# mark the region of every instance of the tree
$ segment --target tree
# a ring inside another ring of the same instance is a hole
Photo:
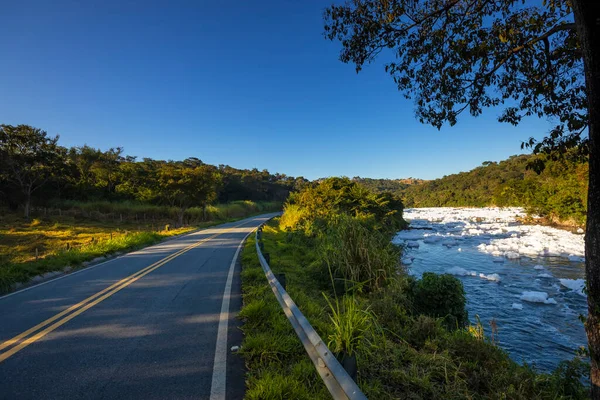
[[[58,136],[50,139],[45,131],[26,125],[13,126],[9,125],[0,125],[0,154],[1,158],[0,171],[5,180],[16,186],[24,197],[24,217],[29,218],[32,194],[46,183],[52,175],[63,162],[61,151],[57,144]]]
[[[103,152],[100,151],[98,159],[92,164],[92,171],[96,177],[97,183],[105,189],[107,196],[114,192],[117,184],[117,179],[120,163],[124,161],[122,154],[123,152],[123,147],[115,147]]]
[[[357,72],[381,55],[391,57],[384,67],[404,95],[415,100],[417,119],[439,128],[445,123],[455,124],[459,115],[466,111],[477,117],[485,107],[503,107],[498,121],[517,124],[526,116],[548,117],[556,125],[540,143],[530,138],[523,146],[533,147],[534,151],[551,153],[577,147],[589,158],[589,187],[586,238],[586,276],[588,296],[588,317],[585,325],[588,338],[591,366],[592,397],[600,400],[600,21],[600,12],[595,2],[583,0],[545,0],[537,6],[514,0],[354,0],[348,4],[330,6],[325,12],[325,37],[342,42],[341,61],[355,64]]]
[[[218,176],[214,167],[207,165],[200,165],[193,167],[186,167],[183,163],[169,162],[160,166],[158,178],[157,197],[161,199],[166,203],[173,207],[177,207],[178,211],[178,222],[180,226],[183,225],[183,218],[186,209],[193,206],[198,206],[204,208],[216,199],[216,187],[218,183]]]

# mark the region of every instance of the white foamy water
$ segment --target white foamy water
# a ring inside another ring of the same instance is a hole
[[[408,266],[410,273],[419,276],[424,272],[449,273],[462,280],[467,296],[467,307],[472,321],[477,313],[483,322],[495,319],[498,325],[500,345],[516,360],[535,364],[541,370],[550,371],[562,360],[573,358],[575,350],[586,344],[585,332],[578,316],[586,313],[586,300],[584,292],[584,235],[548,227],[519,224],[515,218],[526,215],[521,208],[422,208],[405,210],[404,217],[411,222],[411,229],[399,232],[393,241],[405,246],[402,262]]]

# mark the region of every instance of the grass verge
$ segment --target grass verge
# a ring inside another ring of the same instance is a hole
[[[254,400],[262,399],[289,399],[308,400],[331,399],[329,394],[271,290],[257,257],[255,247],[255,238],[252,234],[245,244],[242,254],[242,276],[243,307],[239,316],[244,322],[242,329],[245,336],[241,350],[248,371],[246,381],[247,387],[246,398]],[[271,265],[275,273],[286,273],[287,291],[320,335],[327,334],[327,315],[324,311],[326,303],[313,279],[307,279],[311,265],[314,261],[314,255],[311,251],[298,252],[299,247],[288,245],[283,236],[276,231],[271,223],[264,228],[263,233],[268,238],[264,242],[266,252],[276,259]],[[296,268],[299,263],[308,268]]]

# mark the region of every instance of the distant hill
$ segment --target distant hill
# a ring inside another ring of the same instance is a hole
[[[439,179],[425,181],[411,178],[394,180],[359,178],[353,178],[373,190],[393,192],[402,198],[406,207],[469,206],[473,207],[492,206],[518,206],[525,207],[529,213],[540,215],[554,221],[582,224],[585,219],[587,199],[588,177],[588,163],[565,160],[554,160],[542,155],[519,155],[500,162],[486,162],[470,171],[449,175]],[[543,160],[546,168],[539,174],[526,167],[536,160]]]
[[[385,192],[391,192],[397,194],[405,193],[404,192],[409,186],[426,182],[425,180],[421,179],[414,178],[394,179],[379,179],[369,178],[353,177],[352,180],[359,183],[373,191],[378,193]]]

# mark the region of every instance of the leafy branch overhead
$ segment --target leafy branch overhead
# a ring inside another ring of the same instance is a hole
[[[498,120],[516,125],[526,116],[549,117],[556,125],[548,139],[539,143],[532,139],[523,144],[538,151],[562,149],[588,143],[584,133],[588,125],[582,55],[576,34],[572,11],[567,0],[545,0],[538,6],[531,6],[522,1],[508,0],[428,0],[422,1],[400,0],[354,0],[344,5],[331,5],[325,12],[325,36],[331,40],[338,40],[342,46],[340,57],[342,62],[355,64],[357,72],[380,56],[385,59],[385,71],[390,74],[404,96],[415,100],[417,117],[421,122],[431,124],[439,129],[446,122],[454,126],[458,116],[467,110],[473,116],[480,115],[484,107],[495,106],[503,107]]]

